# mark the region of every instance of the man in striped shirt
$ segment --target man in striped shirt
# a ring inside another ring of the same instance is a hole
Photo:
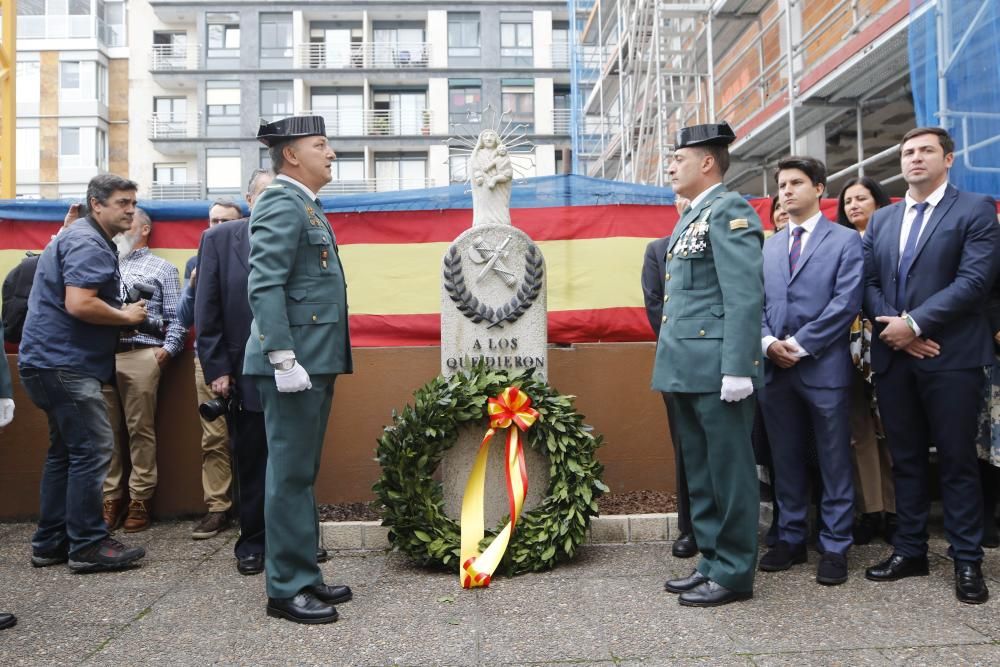
[[[116,353],[116,386],[105,386],[104,392],[115,437],[115,446],[104,487],[104,519],[112,532],[124,521],[125,532],[140,532],[150,526],[150,504],[157,484],[155,418],[160,374],[167,363],[183,349],[186,330],[177,320],[176,311],[180,296],[179,272],[172,264],[150,252],[148,245],[153,223],[146,212],[137,207],[130,230],[114,237],[118,247],[123,301],[131,288],[145,284],[154,290],[146,305],[149,318],[161,317],[167,324],[161,335],[122,329]],[[128,481],[129,502],[126,513],[123,483],[122,445],[126,443],[120,426],[123,416],[127,432],[127,448],[132,468]]]

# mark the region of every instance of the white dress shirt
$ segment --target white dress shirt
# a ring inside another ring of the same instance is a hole
[[[305,185],[293,178],[284,174],[280,174],[275,177],[275,180],[281,180],[289,183],[297,187],[311,200],[315,200],[318,196],[314,193]]]
[[[794,238],[792,232],[799,227],[804,228],[800,238],[800,261],[809,240],[822,214],[820,210],[817,213],[801,223],[797,223],[790,221],[787,228],[789,233],[788,248],[790,254]],[[786,338],[786,342],[792,344],[796,349],[795,355],[799,359],[810,355],[793,337]],[[766,336],[762,338],[762,349],[765,355],[769,347],[779,339],[773,336]]]
[[[917,214],[915,206],[918,202],[912,197],[908,190],[905,196],[906,208],[904,213],[899,242],[899,255],[901,260],[909,233]],[[927,227],[931,216],[943,197],[948,185],[946,181],[934,191],[924,200],[928,205],[924,212],[922,224],[917,237],[918,242]],[[917,322],[911,318],[916,336],[921,336],[921,329]]]
[[[690,209],[693,210],[698,207],[703,200],[715,189],[721,186],[723,183],[716,183],[703,191],[693,199],[691,201],[689,205]]]

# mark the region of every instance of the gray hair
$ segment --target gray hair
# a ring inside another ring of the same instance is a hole
[[[272,170],[259,168],[252,171],[247,184],[246,196],[250,197],[253,193],[258,179],[262,176],[272,174]]]
[[[138,190],[138,186],[135,182],[113,174],[107,173],[97,175],[89,181],[86,194],[86,203],[88,211],[91,207],[91,203],[92,199],[96,199],[99,204],[106,205],[108,200],[115,191],[130,191],[134,192]]]
[[[214,200],[210,206],[209,210],[216,206],[234,209],[242,218],[243,214],[243,209],[241,205],[232,199],[226,198],[219,198]]]
[[[147,212],[143,209],[139,207],[136,207],[134,215],[134,218],[139,220],[140,224],[150,227],[150,233],[152,230],[153,222],[151,218]]]
[[[269,146],[268,152],[271,163],[271,168],[275,174],[280,173],[285,163],[285,159],[283,153],[284,148],[290,144],[289,140],[281,141]]]

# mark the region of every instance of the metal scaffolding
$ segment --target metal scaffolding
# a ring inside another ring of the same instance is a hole
[[[15,83],[16,59],[16,13],[14,0],[0,0],[0,19],[2,19],[2,31],[0,31],[0,198],[13,198],[16,193],[16,161],[15,144],[16,122]]]

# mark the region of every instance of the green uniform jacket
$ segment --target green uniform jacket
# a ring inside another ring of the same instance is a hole
[[[248,283],[249,304],[254,318],[247,343],[244,367],[245,375],[274,376],[266,353],[277,350],[293,350],[298,361],[310,375],[352,373],[345,278],[332,229],[317,202],[309,199],[296,185],[277,180],[259,196],[250,219],[250,269]]]
[[[652,386],[655,390],[674,393],[708,393],[721,391],[722,375],[752,378],[755,388],[760,386],[761,348],[759,326],[764,298],[762,263],[763,232],[761,222],[753,209],[743,198],[719,185],[694,209],[689,209],[678,222],[667,248],[663,312],[657,347]]]

